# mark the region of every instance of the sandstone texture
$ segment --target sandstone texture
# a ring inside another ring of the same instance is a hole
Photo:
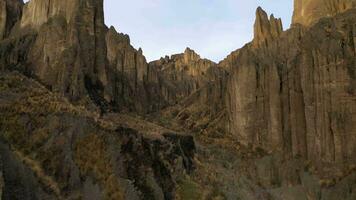
[[[253,43],[240,50],[230,75],[228,86],[228,110],[230,118],[229,125],[232,134],[236,135],[240,141],[246,145],[258,146],[270,150],[280,150],[287,155],[300,156],[320,165],[324,163],[343,164],[354,164],[355,150],[356,116],[355,111],[356,104],[355,99],[355,68],[354,25],[356,20],[354,9],[332,18],[324,19],[310,28],[296,27],[285,32],[268,44],[256,48]],[[261,18],[258,13],[257,22]],[[267,27],[269,22],[265,21]]]
[[[268,46],[269,42],[274,39],[278,37],[279,37],[283,30],[282,22],[280,18],[276,19],[272,14],[268,19],[267,13],[260,7],[259,7],[256,12],[256,20],[254,26],[254,37],[253,44],[257,47],[261,45],[265,45]]]
[[[169,57],[167,56],[156,61],[149,63],[149,70],[148,79],[152,82],[160,86],[158,92],[163,99],[170,105],[173,105],[177,103],[190,95],[200,88],[205,83],[212,79],[207,71],[211,68],[216,66],[216,64],[209,60],[200,58],[200,56],[192,50],[188,48],[186,48],[185,52],[181,54],[177,54]]]
[[[339,13],[341,13],[351,8],[356,8],[356,0],[294,0],[293,24],[300,24],[305,26],[309,26],[314,24],[320,19],[326,17],[330,17],[334,16]]]
[[[20,0],[1,0],[0,3],[0,12],[1,10],[0,17],[0,39],[2,39],[6,37],[10,34],[11,30],[17,21],[21,18],[22,12],[23,2]]]

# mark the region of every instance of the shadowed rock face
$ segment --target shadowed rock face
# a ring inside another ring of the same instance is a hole
[[[355,146],[356,140],[355,136],[356,130],[355,122],[356,118],[355,85],[355,42],[354,25],[356,21],[355,11],[351,10],[332,19],[324,19],[308,29],[301,27],[292,28],[273,40],[268,45],[257,48],[252,44],[240,49],[234,62],[228,84],[228,102],[230,120],[229,125],[231,131],[243,144],[262,147],[268,150],[280,150],[287,156],[301,156],[312,161],[321,166],[323,162],[337,164],[354,164],[356,152]],[[257,21],[261,18],[257,14]]]
[[[192,50],[187,48],[184,53],[180,54],[173,55],[170,57],[166,56],[166,57],[156,61],[149,63],[149,72],[148,79],[155,83],[159,85],[159,93],[166,102],[168,102],[168,105],[173,105],[177,103],[192,94],[210,80],[214,79],[214,74],[206,72],[217,65],[213,62],[206,59],[201,59],[199,55]]]
[[[141,49],[137,50],[131,46],[129,36],[121,33],[117,33],[113,26],[111,27],[106,34],[107,58],[109,65],[109,78],[110,84],[108,87],[109,94],[105,97],[107,101],[111,102],[117,110],[142,113],[146,113],[150,111],[149,104],[155,102],[150,102],[146,86],[147,84],[148,65]]]
[[[294,0],[294,5],[295,7],[293,15],[293,24],[301,24],[307,26],[309,26],[315,23],[321,18],[326,17],[330,17],[343,12],[347,10],[347,9],[354,8],[356,5],[356,1],[354,0]]]
[[[15,24],[21,17],[22,13],[23,1],[19,0],[1,0],[0,3],[0,12],[1,10],[0,17],[0,39],[4,39],[3,38],[8,36],[9,35],[11,30]]]

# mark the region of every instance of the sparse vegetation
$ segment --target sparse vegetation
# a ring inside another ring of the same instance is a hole
[[[113,174],[113,169],[108,156],[109,155],[106,149],[106,145],[107,146],[102,138],[96,134],[90,134],[79,140],[78,140],[75,146],[75,160],[83,176],[87,176],[91,174],[94,174],[98,181],[104,186],[107,199],[113,199],[117,200],[124,199],[122,192],[117,179],[114,173]]]
[[[192,180],[188,177],[185,177],[178,181],[178,185],[177,192],[178,196],[176,198],[180,200],[198,200],[202,199],[202,191],[199,185]]]

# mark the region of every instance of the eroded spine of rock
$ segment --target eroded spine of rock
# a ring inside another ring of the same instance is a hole
[[[272,15],[268,19],[267,13],[260,7],[259,7],[256,12],[256,18],[254,26],[254,36],[253,45],[256,47],[263,45],[268,47],[268,43],[279,36],[282,33],[283,29],[281,18],[277,19]]]

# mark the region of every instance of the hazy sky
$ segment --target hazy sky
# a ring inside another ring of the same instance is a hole
[[[117,31],[125,33],[130,35],[131,42],[135,48],[142,48],[145,56],[150,61],[166,55],[183,52],[186,47],[192,48],[203,57],[211,59],[215,61],[219,61],[226,57],[231,51],[235,50],[251,40],[253,33],[253,26],[256,8],[260,6],[270,14],[272,13],[277,17],[281,17],[284,24],[284,28],[288,28],[291,20],[293,0],[104,0],[105,6],[105,21],[108,26],[113,25]]]

